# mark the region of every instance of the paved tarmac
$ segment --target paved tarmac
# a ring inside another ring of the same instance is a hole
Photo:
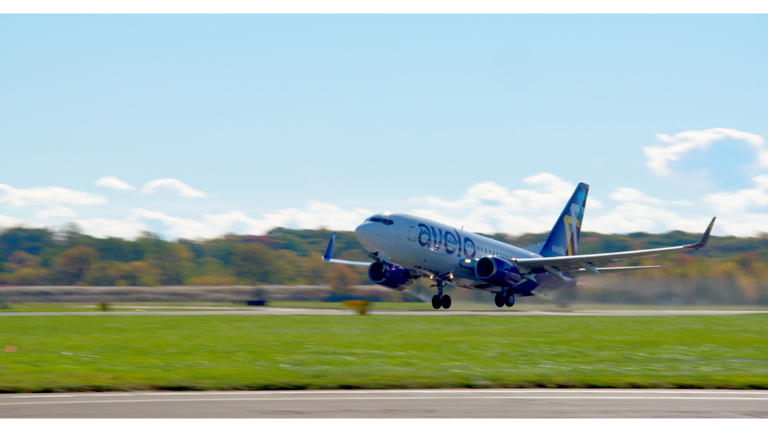
[[[453,315],[476,316],[659,316],[682,315],[725,315],[766,314],[768,310],[573,310],[551,311],[519,310],[506,308],[497,310],[428,310],[424,311],[370,310],[366,313],[373,315],[425,315],[430,316]],[[104,315],[114,316],[129,315],[354,315],[358,312],[348,309],[311,309],[295,308],[255,307],[251,309],[170,311],[154,311],[149,308],[130,311],[120,310],[104,312],[99,311],[71,312],[2,312],[0,316],[48,316],[71,315],[93,316]]]
[[[690,390],[543,389],[459,389],[455,390],[360,390],[338,391],[179,392],[32,394],[0,394],[0,418],[768,418],[768,391]]]

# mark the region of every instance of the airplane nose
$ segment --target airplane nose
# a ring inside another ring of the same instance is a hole
[[[360,239],[364,239],[366,240],[370,237],[372,230],[371,223],[366,222],[356,227],[355,232],[356,236]]]
[[[374,223],[366,222],[356,227],[355,232],[356,236],[365,249],[373,253],[376,248],[375,244],[376,234],[376,228]]]

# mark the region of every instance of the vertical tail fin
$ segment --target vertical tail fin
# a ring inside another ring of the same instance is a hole
[[[543,257],[564,256],[577,255],[579,237],[589,188],[589,185],[580,182],[576,189],[566,205],[554,226],[544,243],[540,253]]]

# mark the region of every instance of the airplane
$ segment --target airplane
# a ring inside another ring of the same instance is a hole
[[[664,253],[700,249],[706,245],[716,219],[712,220],[698,242],[686,245],[633,251],[577,255],[578,245],[589,185],[580,182],[544,242],[536,245],[518,247],[417,216],[386,212],[371,216],[355,229],[355,235],[374,262],[361,262],[340,260],[332,258],[336,232],[332,234],[323,257],[324,262],[353,266],[368,267],[368,276],[373,283],[399,291],[407,289],[415,280],[425,276],[436,283],[437,294],[432,297],[432,307],[436,309],[451,307],[451,297],[442,293],[446,284],[493,293],[496,307],[513,307],[516,296],[523,297],[535,295],[545,289],[573,288],[576,284],[576,278],[590,274],[598,275],[661,268],[660,266],[603,267],[609,264],[635,258],[654,256]]]

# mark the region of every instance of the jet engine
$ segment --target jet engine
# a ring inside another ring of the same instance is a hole
[[[382,285],[395,290],[402,291],[412,285],[413,281],[410,271],[403,267],[398,265],[381,261],[377,261],[370,265],[368,271],[368,275],[371,281],[377,284]]]
[[[475,274],[482,280],[493,285],[507,287],[515,285],[521,278],[519,271],[513,264],[508,261],[498,257],[484,257],[477,261],[475,268]]]

